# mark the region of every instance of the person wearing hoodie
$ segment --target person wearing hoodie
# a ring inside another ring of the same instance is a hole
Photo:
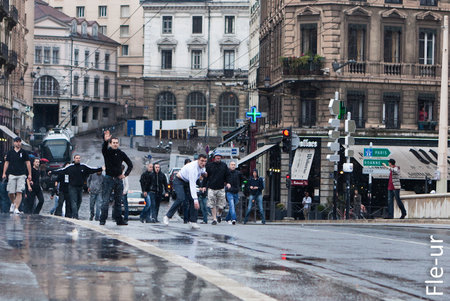
[[[102,199],[102,188],[104,177],[101,171],[90,175],[87,180],[88,191],[90,195],[90,221],[94,220],[94,215],[96,221],[99,221],[101,209]]]
[[[220,160],[222,157],[220,153],[216,152],[214,156],[214,160],[206,164],[206,171],[207,177],[205,178],[206,182],[208,199],[207,204],[210,209],[211,207],[212,219],[213,217],[212,225],[216,225],[216,224],[221,222],[221,217],[222,211],[225,207],[227,202],[226,203],[225,191],[224,187],[231,188],[231,186],[229,183],[230,172],[226,164]]]
[[[151,176],[153,172],[154,168],[153,164],[148,162],[147,166],[147,170],[143,173],[142,173],[140,178],[141,190],[146,203],[146,204],[143,210],[140,215],[140,220],[143,224],[145,222],[150,223],[151,221],[151,216],[152,208],[156,207],[155,206],[154,203],[155,201],[151,199],[150,193],[151,185]]]
[[[256,199],[262,221],[262,224],[265,224],[265,219],[263,207],[263,202],[262,191],[264,188],[264,182],[263,178],[258,176],[258,172],[255,168],[255,170],[253,170],[252,175],[249,180],[248,183],[250,192],[249,199],[248,207],[244,220],[244,224],[246,224],[248,220],[248,217],[255,201]]]
[[[75,154],[73,163],[63,168],[48,172],[50,176],[51,173],[58,175],[59,174],[67,174],[69,177],[69,195],[72,212],[72,218],[78,219],[78,211],[80,207],[82,200],[82,194],[83,186],[84,182],[89,175],[93,173],[100,172],[103,170],[102,167],[97,168],[93,168],[81,163],[81,155]]]

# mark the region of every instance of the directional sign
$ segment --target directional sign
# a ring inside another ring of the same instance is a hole
[[[378,159],[364,159],[363,161],[363,165],[364,167],[369,166],[382,166],[382,163],[385,163],[387,166],[389,161],[388,160]]]
[[[383,174],[387,175],[389,174],[389,170],[384,168],[382,169],[375,167],[364,167],[362,171],[364,175],[365,174]]]
[[[364,148],[364,157],[388,157],[391,153],[389,149],[385,148]]]

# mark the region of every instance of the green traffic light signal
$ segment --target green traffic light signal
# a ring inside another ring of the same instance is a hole
[[[341,101],[339,107],[339,112],[338,119],[343,120],[345,117],[345,115],[347,112],[345,105],[343,101]]]

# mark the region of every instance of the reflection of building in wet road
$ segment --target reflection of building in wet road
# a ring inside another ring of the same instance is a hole
[[[165,260],[142,251],[119,241],[81,227],[78,239],[74,241],[69,234],[75,225],[56,219],[39,216],[16,216],[12,218],[8,215],[1,214],[0,219],[0,289],[3,298],[10,300],[48,299],[53,300],[161,300],[168,299],[179,300],[187,298],[195,300],[233,300],[237,298],[224,291],[215,287],[204,280]],[[19,279],[26,276],[37,280],[24,283]]]

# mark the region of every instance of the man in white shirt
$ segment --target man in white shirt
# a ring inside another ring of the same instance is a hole
[[[163,223],[168,226],[169,220],[175,213],[180,203],[183,203],[186,198],[189,202],[189,218],[191,229],[198,229],[200,228],[197,223],[197,216],[199,207],[199,203],[197,194],[196,183],[200,176],[205,173],[205,167],[207,160],[206,155],[200,153],[198,160],[192,162],[185,165],[177,174],[173,182],[173,188],[176,192],[177,198],[163,219]]]
[[[303,206],[303,211],[305,219],[306,220],[310,219],[309,218],[309,214],[310,208],[312,201],[311,197],[309,196],[309,192],[305,192],[305,197],[304,197],[302,202]]]

